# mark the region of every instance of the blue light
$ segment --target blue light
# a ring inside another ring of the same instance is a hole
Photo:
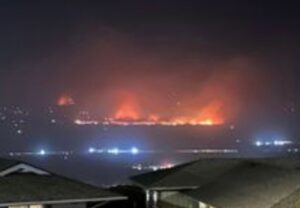
[[[119,149],[117,148],[112,148],[114,149],[110,149],[109,148],[108,153],[118,155],[119,153]]]
[[[131,149],[131,153],[134,154],[134,155],[139,153],[139,149],[135,147],[132,147]]]
[[[39,153],[41,155],[45,155],[46,153],[44,149],[41,149]]]
[[[256,141],[255,144],[258,148],[259,147],[263,145],[261,141]]]
[[[270,146],[272,143],[268,141],[266,143],[265,141],[265,146]]]
[[[95,149],[93,148],[89,148],[88,152],[90,153],[94,153],[95,151]]]

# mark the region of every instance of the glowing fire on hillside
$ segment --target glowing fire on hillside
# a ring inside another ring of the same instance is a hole
[[[69,106],[75,104],[75,103],[72,97],[65,95],[63,95],[59,97],[56,103],[58,106]]]
[[[140,109],[134,96],[130,94],[126,93],[128,94],[124,95],[123,102],[122,100],[121,104],[116,111],[114,115],[114,119],[117,120],[129,120],[127,121],[139,120],[141,116],[140,115]]]
[[[224,105],[222,101],[218,100],[214,100],[196,108],[194,103],[193,106],[187,106],[183,108],[178,108],[175,113],[168,114],[164,112],[164,115],[154,110],[148,108],[144,109],[136,95],[127,92],[125,93],[120,93],[119,96],[118,104],[113,112],[108,117],[101,121],[89,120],[83,120],[77,119],[73,122],[78,125],[96,125],[100,124],[107,125],[130,126],[153,126],[157,125],[166,126],[186,126],[184,125],[196,126],[200,125],[205,126],[212,126],[221,125],[225,123],[223,110]]]
[[[169,126],[192,125],[194,126],[199,125],[203,125],[208,126],[221,125],[225,122],[223,117],[222,108],[222,103],[214,101],[205,106],[198,111],[200,112],[195,112],[193,116],[185,116],[173,117],[161,119],[159,115],[154,114],[147,115],[143,117],[138,116],[141,114],[132,106],[122,104],[121,108],[116,112],[115,117],[106,119],[106,121],[102,124],[109,125],[121,125],[125,126],[136,125],[160,125]]]

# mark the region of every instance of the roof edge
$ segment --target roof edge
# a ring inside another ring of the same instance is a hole
[[[88,202],[92,202],[113,201],[126,200],[129,198],[125,196],[113,196],[111,197],[91,198],[77,199],[73,199],[57,200],[39,201],[18,202],[14,203],[15,202],[1,203],[0,202],[0,206],[6,206],[17,205],[42,204],[57,204],[74,203]]]

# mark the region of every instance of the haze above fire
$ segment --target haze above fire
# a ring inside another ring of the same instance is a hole
[[[70,95],[79,107],[101,117],[113,117],[123,101],[120,94],[129,93],[136,97],[141,117],[156,118],[151,114],[156,114],[163,118],[193,117],[199,115],[203,108],[214,103],[221,103],[223,117],[226,123],[235,118],[245,118],[244,113],[248,112],[253,122],[269,116],[271,121],[276,117],[280,120],[284,109],[295,111],[298,100],[299,83],[297,79],[299,35],[297,24],[298,10],[292,5],[261,3],[258,8],[256,2],[226,1],[216,4],[212,2],[191,1],[169,2],[147,2],[141,1],[133,5],[126,1],[115,3],[111,2],[55,3],[51,2],[38,4],[28,1],[28,7],[19,12],[20,7],[14,2],[7,3],[3,8],[3,27],[0,92],[2,105],[19,105],[36,110],[38,115],[56,101],[60,95]]]
[[[252,60],[242,57],[231,57],[216,59],[211,59],[196,53],[192,54],[184,49],[176,51],[171,50],[167,53],[154,50],[150,47],[143,48],[137,43],[123,37],[112,36],[95,38],[81,50],[80,56],[73,54],[73,62],[68,64],[66,68],[81,68],[81,74],[71,74],[65,82],[68,87],[68,79],[75,81],[76,85],[71,84],[70,90],[66,90],[62,93],[69,92],[70,97],[61,97],[58,102],[76,100],[76,103],[98,115],[102,118],[107,118],[111,121],[123,122],[130,121],[150,123],[205,125],[222,124],[233,119],[238,115],[245,97],[245,92],[251,85],[253,78],[251,71],[254,65]],[[252,94],[248,93],[246,97]]]

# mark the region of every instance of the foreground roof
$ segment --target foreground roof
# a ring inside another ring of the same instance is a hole
[[[228,159],[211,158],[207,159],[202,159],[192,162],[176,166],[172,168],[150,172],[131,177],[130,179],[135,183],[146,189],[172,189],[197,188],[207,184],[213,181],[221,176],[227,172],[240,165],[248,162],[260,164],[275,167],[289,169],[294,169],[300,167],[300,161],[293,159]]]
[[[144,188],[153,189],[175,189],[196,188],[209,182],[213,180],[231,168],[239,164],[240,160],[236,159],[202,159],[194,162],[184,164],[168,169],[160,170],[139,175],[130,178],[131,180]]]
[[[0,206],[5,206],[14,204],[24,204],[41,203],[45,204],[62,203],[89,202],[120,200],[126,199],[126,197],[113,193],[97,187],[74,180],[48,172],[48,174],[38,174],[38,171],[30,172],[21,172],[17,170],[16,171],[0,177]],[[18,162],[14,165],[19,168],[20,162]],[[7,166],[10,170],[13,166]],[[14,164],[12,160],[10,164]],[[2,159],[1,158],[0,163],[1,165]],[[29,166],[31,165],[27,164],[25,165]]]
[[[292,200],[291,196],[296,195],[298,200],[300,195],[298,190],[300,189],[300,170],[295,166],[291,166],[291,162],[287,162],[287,165],[280,167],[276,161],[274,166],[271,161],[269,163],[256,161],[246,161],[241,163],[213,181],[192,191],[185,192],[185,194],[196,200],[206,203],[218,208],[238,208],[242,207],[247,208],[254,208],[261,207],[265,208],[282,207],[278,205],[283,201]],[[283,207],[286,207],[285,202]]]
[[[30,174],[20,174],[12,175],[4,177],[0,177],[0,204],[7,204],[19,202],[23,204],[31,202],[56,203],[70,202],[89,201],[100,201],[109,200],[126,199],[119,195],[82,183],[61,177],[55,176],[38,175]],[[19,188],[21,184],[22,188]]]

